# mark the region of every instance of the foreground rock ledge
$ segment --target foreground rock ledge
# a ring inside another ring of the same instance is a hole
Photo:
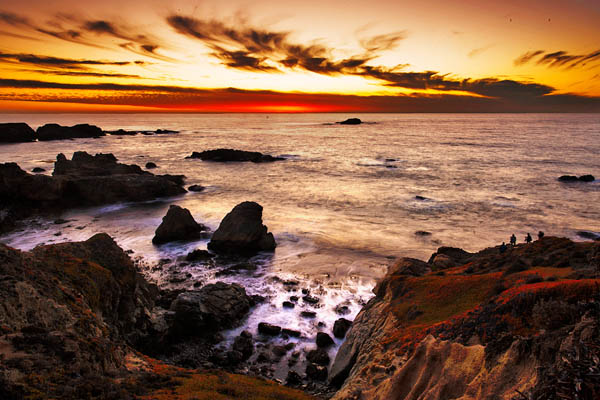
[[[218,253],[250,255],[261,251],[274,251],[276,244],[272,233],[269,233],[267,227],[262,224],[262,214],[263,208],[257,202],[243,202],[234,207],[231,212],[226,215],[213,235],[208,245],[208,249]]]
[[[553,398],[560,392],[564,398],[593,398],[600,390],[600,381],[594,371],[600,371],[600,300],[597,293],[600,282],[597,273],[600,262],[600,242],[576,243],[564,238],[545,237],[530,244],[517,245],[500,254],[499,246],[474,253],[468,253],[456,248],[440,247],[429,263],[407,258],[401,259],[374,289],[375,295],[357,316],[332,366],[328,379],[341,388],[332,399],[355,399],[358,392],[361,399],[426,399],[455,398],[496,400],[518,398],[517,391],[532,399]]]

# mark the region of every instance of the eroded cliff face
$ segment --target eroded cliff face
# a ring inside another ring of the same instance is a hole
[[[600,393],[598,348],[600,307],[598,271],[599,243],[574,243],[566,239],[548,237],[528,245],[520,245],[501,253],[497,247],[473,254],[442,247],[427,263],[411,259],[400,259],[375,289],[376,297],[369,302],[357,317],[331,368],[330,380],[341,388],[333,399],[477,399],[560,398],[557,393],[591,399]],[[545,393],[552,393],[552,397],[543,397]]]

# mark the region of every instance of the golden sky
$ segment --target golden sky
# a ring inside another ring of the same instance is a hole
[[[251,1],[115,0],[91,1],[71,0],[0,2],[0,112],[104,111],[293,112],[343,111],[364,112],[600,111],[600,0],[523,0],[487,1],[479,0],[389,1],[339,0],[327,1],[257,0]]]

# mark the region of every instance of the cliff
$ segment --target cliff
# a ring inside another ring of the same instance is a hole
[[[598,319],[600,313],[599,242],[576,243],[564,238],[547,237],[533,243],[508,248],[504,253],[497,246],[474,254],[451,248],[440,248],[428,262],[405,258],[398,261],[374,290],[376,295],[360,312],[337,355],[330,374],[331,383],[341,387],[333,399],[546,399],[563,398],[596,399],[600,394],[600,335]]]

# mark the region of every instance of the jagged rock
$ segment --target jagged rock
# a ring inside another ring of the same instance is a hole
[[[319,348],[326,348],[331,346],[335,343],[331,337],[326,333],[322,332],[318,332],[316,338],[316,343]]]
[[[173,332],[176,337],[185,336],[201,336],[224,329],[232,328],[238,325],[247,314],[250,308],[250,299],[244,288],[236,284],[228,284],[221,282],[207,285],[197,291],[182,292],[170,306],[175,313]]]
[[[392,265],[387,273],[394,275],[400,275],[421,276],[430,272],[431,272],[431,267],[429,264],[417,259],[404,257],[395,262],[393,266]]]
[[[346,125],[357,125],[362,123],[362,121],[358,118],[350,118],[343,121],[337,123],[339,124]]]
[[[97,126],[86,124],[80,124],[69,127],[56,124],[46,124],[46,125],[39,127],[36,132],[37,139],[41,141],[59,140],[79,138],[97,138],[105,135],[105,133]]]
[[[222,149],[209,150],[201,152],[194,152],[189,156],[185,158],[190,159],[200,159],[204,161],[227,162],[251,162],[258,163],[279,161],[286,159],[279,157],[275,157],[257,152],[241,151],[243,150],[226,149],[220,148]]]
[[[0,123],[0,143],[10,143],[31,142],[35,140],[35,133],[31,127],[25,123]]]
[[[319,381],[323,381],[327,379],[328,374],[327,367],[325,366],[317,365],[310,363],[308,363],[306,367],[306,372],[308,380],[309,379]]]
[[[274,336],[278,335],[281,331],[281,327],[267,323],[263,322],[262,322],[258,324],[258,331],[260,334]]]
[[[156,230],[155,235],[152,241],[155,244],[160,244],[178,240],[190,240],[199,238],[201,232],[206,230],[207,228],[201,224],[198,224],[194,219],[189,210],[175,205],[171,205],[167,213],[163,218],[162,222]]]
[[[309,351],[307,354],[305,358],[309,361],[317,365],[321,365],[325,366],[329,364],[330,360],[330,359],[326,351],[320,348]]]
[[[220,225],[213,235],[208,245],[209,250],[221,253],[253,254],[259,251],[274,251],[276,244],[273,235],[267,231],[267,227],[262,224],[262,207],[258,204],[254,202],[243,202],[234,207],[232,211],[225,216]]]
[[[336,306],[334,310],[338,315],[346,315],[350,313],[351,312],[350,308],[346,305],[342,304],[340,304]]]
[[[316,304],[320,302],[319,298],[313,296],[307,295],[306,295],[302,297],[302,298],[305,303],[312,304]]]
[[[557,179],[561,182],[592,182],[596,179],[593,175],[587,174],[577,177],[578,176],[566,175],[561,176]]]
[[[350,328],[352,324],[352,322],[344,318],[339,318],[341,319],[336,320],[333,327],[333,333],[336,338],[343,339]]]

